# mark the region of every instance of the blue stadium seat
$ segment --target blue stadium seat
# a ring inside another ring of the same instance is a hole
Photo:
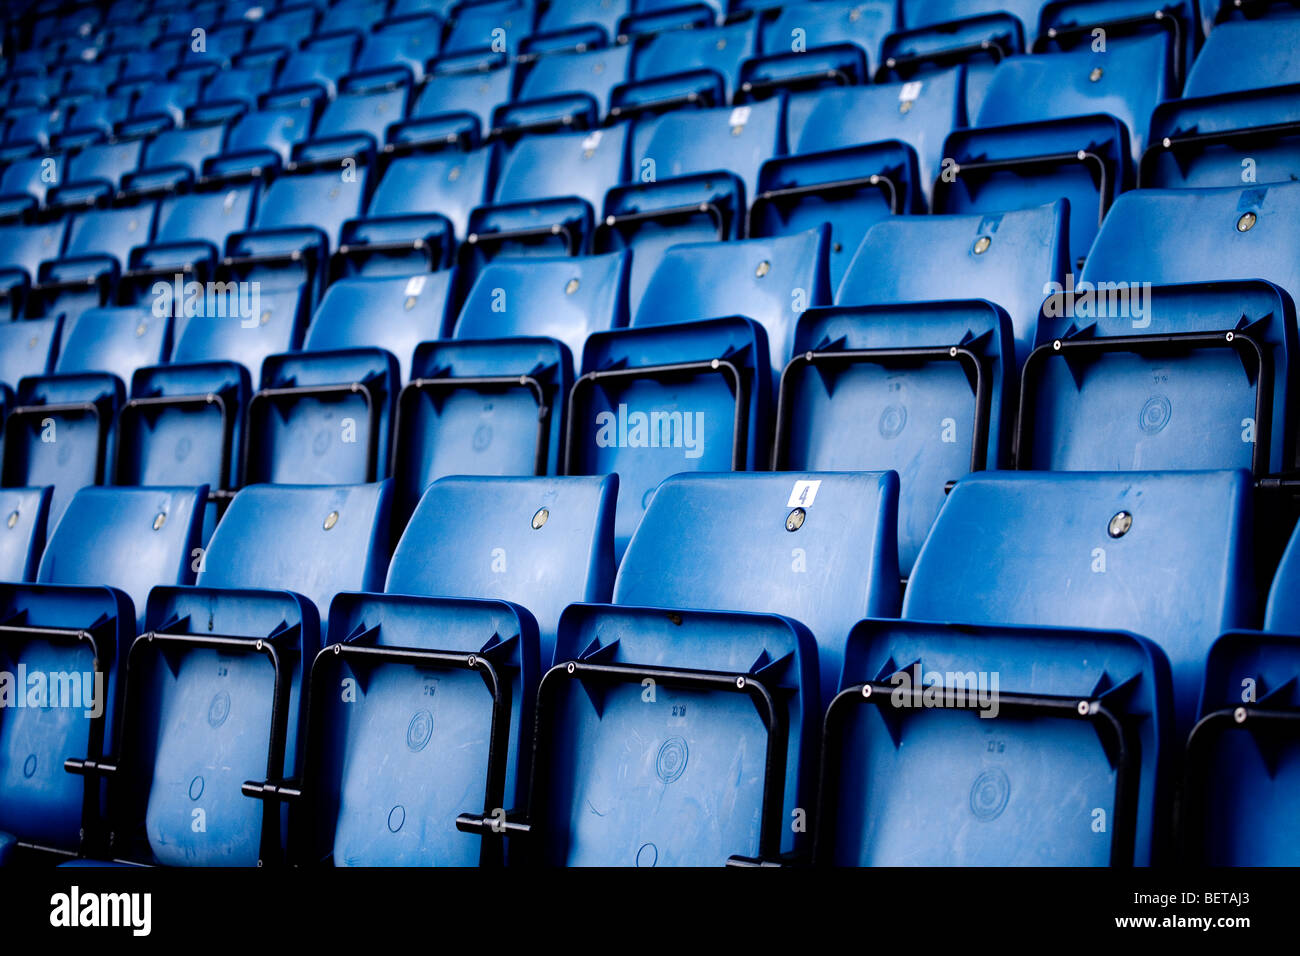
[[[0,512],[3,516],[4,527],[0,532],[0,581],[13,583],[34,581],[45,545],[50,498],[52,489],[48,486],[32,488],[16,488],[0,490]]]
[[[571,0],[565,3],[548,5],[539,15],[534,35],[527,42],[524,49],[531,51],[544,42],[549,50],[578,47],[598,48],[614,42],[619,36],[619,22],[632,12],[633,0]]]
[[[329,287],[310,325],[303,351],[270,356],[262,363],[261,384],[249,403],[243,474],[244,483],[311,484],[344,484],[381,479],[387,472],[393,414],[397,397],[417,343],[442,338],[447,330],[451,273],[342,280]]]
[[[613,578],[612,535],[615,478],[463,478],[444,478],[430,485],[394,554],[384,594],[341,594],[332,605],[326,646],[313,663],[304,778],[290,809],[305,841],[303,862],[331,862],[335,865],[469,865],[500,861],[501,841],[493,836],[481,841],[456,831],[456,817],[463,812],[488,815],[521,806],[526,801],[534,697],[541,674],[550,666],[559,614],[570,601],[608,601]],[[453,531],[462,521],[474,525],[473,536]],[[263,784],[245,790],[275,796]]]
[[[630,45],[620,45],[579,52],[549,54],[522,61],[516,69],[517,90],[514,99],[497,107],[492,122],[494,134],[511,136],[562,129],[589,129],[598,126],[609,112],[613,88],[628,79],[631,51]]]
[[[546,675],[538,695],[534,783],[529,804],[530,838],[544,864],[645,866],[722,865],[732,857],[771,857],[807,849],[796,822],[812,795],[813,742],[817,735],[819,681],[833,687],[846,630],[860,614],[888,615],[898,608],[894,532],[897,479],[893,474],[677,475],[661,483],[621,563],[611,605],[574,604],[561,619],[555,665]]]
[[[907,576],[944,500],[949,483],[970,472],[1009,463],[1015,385],[1014,344],[1009,317],[1002,309],[986,300],[944,303],[808,309],[800,318],[794,335],[793,356],[780,381],[772,468],[779,471],[895,470],[900,477],[898,546],[900,571]]]
[[[761,55],[741,64],[739,96],[760,98],[780,89],[792,90],[831,85],[848,86],[868,82],[884,36],[895,29],[897,22],[895,5],[885,0],[823,0],[819,2],[798,2],[782,6],[762,23],[760,39]]]
[[[226,134],[226,127],[223,123],[165,130],[152,138],[146,146],[139,168],[127,174],[123,181],[123,191],[129,194],[151,188],[157,189],[176,188],[194,181],[200,176],[204,162],[220,153]]]
[[[21,219],[45,207],[47,195],[53,186],[63,181],[64,159],[61,153],[18,160],[9,163],[0,175],[0,217],[7,221]]]
[[[621,119],[647,112],[657,113],[683,107],[721,107],[730,102],[737,86],[741,64],[758,52],[758,27],[752,19],[726,26],[671,29],[647,35],[635,41],[631,79],[613,90],[610,117]]]
[[[742,236],[750,197],[757,195],[759,171],[765,161],[784,153],[785,142],[779,98],[743,106],[703,110],[682,110],[664,115],[643,117],[634,127],[629,150],[630,184],[612,189],[605,198],[604,219],[595,241],[598,252],[629,248],[635,251],[631,298],[635,308],[666,247],[682,242],[733,239]]]
[[[620,474],[620,493],[615,544],[620,554],[659,482],[681,471],[747,470],[762,467],[768,458],[773,368],[781,369],[793,343],[795,323],[805,309],[829,303],[826,231],[819,229],[789,237],[681,245],[670,248],[651,278],[628,329],[592,334],[583,353],[582,372],[569,397],[564,474]]]
[[[543,255],[581,255],[589,251],[593,230],[608,190],[627,180],[627,124],[607,129],[527,136],[515,145],[503,158],[490,203],[471,212],[462,264],[474,271],[498,256]]]
[[[439,51],[442,29],[442,18],[430,13],[393,16],[376,24],[365,38],[362,48],[353,65],[353,78],[382,79],[388,82],[422,83],[430,63]]]
[[[72,215],[68,222],[65,243],[61,253],[40,263],[28,307],[43,315],[62,315],[73,319],[86,309],[112,304],[119,278],[129,259],[130,250],[135,246],[147,242],[152,233],[155,205],[147,203],[140,206],[92,210]]]
[[[911,577],[900,621],[865,620],[850,634],[840,693],[828,710],[817,857],[839,864],[1145,865],[1159,859],[1169,834],[1170,762],[1195,715],[1205,651],[1223,628],[1250,624],[1254,611],[1250,481],[1244,472],[1110,474],[988,473],[959,480],[939,516]]]
[[[409,514],[430,482],[447,474],[537,475],[558,473],[566,434],[566,401],[584,343],[590,335],[627,325],[627,254],[611,255],[555,259],[503,260],[486,265],[472,287],[449,340],[424,343],[416,349],[410,376],[399,397],[392,473],[398,482],[398,514]]]
[[[138,369],[130,384],[130,395],[117,421],[117,454],[113,473],[117,484],[157,484],[184,480],[209,484],[218,500],[228,501],[230,488],[236,487],[241,463],[238,453],[243,444],[244,412],[265,357],[298,348],[303,338],[300,295],[296,289],[267,291],[254,297],[247,285],[222,291],[215,282],[210,293],[197,298],[196,311],[182,309],[176,320],[175,344],[169,364]],[[209,509],[209,531],[216,511]]]
[[[876,224],[867,232],[836,293],[836,305],[849,306],[982,298],[1001,306],[1011,318],[1018,369],[1033,348],[1040,306],[1052,289],[1063,287],[1066,270],[1066,214],[1063,201],[1039,207],[989,215],[891,217]]]
[[[411,118],[438,122],[453,139],[464,139],[470,146],[477,145],[492,127],[492,117],[497,105],[510,101],[513,69],[505,54],[475,51],[456,56],[444,56],[435,61],[423,90],[411,111]]]
[[[131,301],[143,301],[147,288],[152,295],[155,281],[172,282],[178,274],[185,280],[206,281],[213,277],[228,235],[248,229],[259,190],[256,180],[165,197],[158,201],[153,236],[146,242],[141,242],[130,250],[118,297]],[[183,302],[173,302],[177,312],[183,311]]]
[[[1182,835],[1185,862],[1196,865],[1235,866],[1294,866],[1297,856],[1295,809],[1296,752],[1294,726],[1300,644],[1293,635],[1300,633],[1296,580],[1300,567],[1300,536],[1293,534],[1272,582],[1262,632],[1239,630],[1223,634],[1208,651],[1199,720],[1187,743],[1187,787]]]
[[[58,354],[62,323],[59,317],[0,323],[0,402],[6,410],[12,402],[17,385],[24,378],[44,375],[52,370]]]
[[[1158,105],[1152,116],[1148,145],[1139,170],[1139,185],[1148,187],[1219,186],[1290,181],[1300,177],[1300,61],[1294,55],[1300,21],[1285,19],[1262,21],[1234,21],[1222,23],[1212,31],[1194,63],[1181,98]]]
[[[790,96],[785,114],[790,154],[769,160],[762,166],[749,217],[749,236],[783,235],[813,227],[824,220],[830,223],[832,236],[831,279],[837,286],[869,226],[887,215],[923,211],[941,165],[943,140],[952,130],[965,125],[961,70],[955,69],[903,84],[886,84],[821,90]]]
[[[531,34],[536,10],[531,0],[490,0],[482,3],[458,4],[453,14],[452,22],[444,41],[443,49],[448,53],[487,50],[512,54],[518,51],[520,43]]]
[[[280,816],[240,792],[244,780],[292,776],[301,762],[299,729],[307,671],[320,648],[330,602],[339,592],[379,589],[387,567],[390,484],[386,482],[361,486],[252,486],[239,492],[199,560],[199,573],[194,587],[157,587],[149,594],[144,631],[128,650],[132,681],[123,701],[120,747],[108,771],[86,770],[109,777],[107,826],[116,838],[107,850],[113,859],[167,865],[253,865],[281,860],[284,842]]]
[[[993,211],[1023,207],[1061,198],[1070,200],[1070,261],[1082,264],[1105,214],[1120,192],[1133,182],[1134,171],[1144,149],[1152,109],[1172,91],[1167,38],[1154,36],[1117,41],[1098,53],[1087,47],[1067,52],[1011,58],[997,66],[973,129],[951,133],[944,146],[945,166],[935,184],[934,210],[946,213]]]
[[[113,453],[114,419],[125,398],[125,384],[137,368],[166,361],[171,345],[170,318],[159,318],[143,307],[93,308],[64,323],[61,347],[53,374],[24,378],[18,385],[13,407],[8,410],[0,483],[7,487],[55,486],[50,516],[57,520],[79,487],[105,483]]]
[[[497,153],[492,146],[467,152],[441,141],[410,143],[409,155],[397,154],[386,162],[363,217],[344,222],[333,266],[335,275],[409,275],[416,271],[442,268],[451,264],[457,243],[466,237],[470,212],[485,200],[495,176]]]
[[[0,583],[0,604],[8,633],[0,654],[4,669],[15,674],[21,664],[28,672],[76,674],[79,682],[60,685],[64,706],[39,708],[0,708],[0,829],[27,845],[69,854],[82,844],[83,808],[92,819],[102,795],[97,783],[86,784],[64,770],[65,758],[97,760],[112,752],[126,650],[136,633],[150,588],[160,583],[183,584],[193,581],[192,550],[197,545],[203,488],[154,488],[86,488],[78,492],[49,536],[34,584]],[[85,837],[89,842],[103,835],[88,827]]]
[[[1250,468],[1258,475],[1291,468],[1294,460],[1295,398],[1291,381],[1297,343],[1292,291],[1300,287],[1300,272],[1293,250],[1300,242],[1295,226],[1300,184],[1280,184],[1239,189],[1142,190],[1123,195],[1110,214],[1074,295],[1055,295],[1044,304],[1037,349],[1026,366],[1017,459],[1019,466],[1074,470],[1231,467]]]
[[[35,284],[41,263],[58,257],[62,249],[66,231],[66,221],[61,220],[37,225],[0,224],[0,301],[12,318],[24,313],[31,287]]]

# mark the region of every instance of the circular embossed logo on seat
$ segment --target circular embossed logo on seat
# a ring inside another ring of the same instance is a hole
[[[228,718],[231,708],[231,699],[229,693],[225,691],[219,691],[212,699],[209,706],[207,717],[208,722],[212,728],[220,727]]]
[[[324,455],[329,451],[332,441],[332,432],[328,429],[323,429],[316,434],[313,440],[312,447],[313,454],[319,457]]]
[[[991,821],[1000,815],[1008,803],[1010,792],[1010,783],[1005,771],[995,767],[986,769],[977,776],[971,788],[969,801],[972,813],[980,820]]]
[[[403,805],[395,805],[389,813],[387,824],[390,832],[396,833],[401,829],[404,824],[405,818],[405,811]]]
[[[898,405],[889,405],[884,408],[879,419],[878,429],[881,436],[888,439],[894,438],[901,434],[905,427],[907,419],[907,413],[905,407]]]
[[[473,449],[480,452],[486,450],[491,444],[493,436],[492,427],[486,424],[481,424],[475,431],[472,440]]]
[[[1140,427],[1144,432],[1152,434],[1159,432],[1168,424],[1171,416],[1171,405],[1168,399],[1162,395],[1153,395],[1145,403],[1140,413]]]
[[[689,755],[688,747],[686,741],[681,736],[675,736],[668,739],[661,745],[656,760],[656,772],[659,778],[666,784],[672,783],[681,777],[686,768]]]
[[[419,752],[426,747],[432,735],[432,725],[433,721],[431,713],[425,709],[414,715],[409,723],[406,738],[408,748],[414,752]]]
[[[192,450],[192,440],[188,437],[181,437],[176,444],[174,453],[176,461],[181,462],[185,461],[189,456]]]
[[[638,849],[635,860],[636,867],[654,867],[657,863],[658,854],[656,845],[652,843],[645,843]]]
[[[37,758],[35,754],[30,754],[26,759],[23,765],[23,774],[25,778],[30,779],[35,773],[37,765]]]
[[[188,792],[189,796],[192,801],[198,801],[202,795],[204,790],[205,784],[204,778],[200,775],[193,778],[189,787]]]

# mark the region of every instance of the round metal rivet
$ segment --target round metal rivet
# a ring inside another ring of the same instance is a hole
[[[468,667],[473,668],[477,666],[478,661],[476,655],[470,655],[467,659],[467,663]]]
[[[569,662],[566,666],[566,670],[568,674],[572,675],[576,670],[576,666],[574,662]]]
[[[986,236],[981,236],[976,241],[973,248],[973,252],[978,255],[984,253],[991,246],[991,239]]]
[[[957,347],[950,347],[949,353],[951,357],[955,358],[958,353]]]
[[[156,531],[161,529],[165,523],[166,519],[166,513],[160,512],[154,517],[152,528]]]
[[[1229,343],[1233,342],[1235,339],[1235,333],[1231,331],[1228,331],[1225,336],[1226,341]]]
[[[763,260],[758,265],[755,272],[756,276],[761,278],[767,275],[770,271],[771,266],[767,260]]]
[[[1059,339],[1053,341],[1053,350],[1059,352],[1062,347],[1062,343]]]
[[[1129,531],[1132,525],[1132,518],[1131,514],[1125,511],[1120,511],[1111,518],[1108,525],[1108,533],[1110,537],[1115,538],[1121,537]]]
[[[546,523],[549,518],[549,510],[543,507],[537,510],[531,520],[531,527],[535,530],[542,528]]]
[[[1240,724],[1244,723],[1247,718],[1247,712],[1245,707],[1239,707],[1234,710],[1233,717],[1235,723]]]
[[[341,644],[335,644],[333,647],[333,651],[336,656],[341,654],[342,646]]]
[[[571,295],[577,292],[580,286],[580,281],[576,278],[571,278],[566,285],[565,290],[567,295]]]
[[[1100,80],[1103,75],[1103,70],[1099,67],[1094,67],[1090,73],[1089,78],[1091,82],[1096,82]]]
[[[1172,140],[1168,137],[1162,138],[1162,146],[1166,149],[1170,148],[1172,144]]]
[[[1077,708],[1077,712],[1082,716],[1087,716],[1090,711],[1090,706],[1088,701],[1079,701]]]
[[[260,639],[258,639],[255,644],[255,649],[259,652],[263,650],[263,641]]]
[[[806,515],[805,509],[801,508],[794,508],[788,515],[785,524],[786,530],[792,532],[799,530],[803,525]]]
[[[872,697],[873,690],[870,684],[864,684],[862,688],[862,695],[864,699]]]
[[[900,114],[907,114],[912,108],[913,104],[913,100],[905,100],[900,102],[899,109]]]
[[[7,525],[9,529],[13,529],[18,522],[19,514],[18,510],[14,510],[9,515],[7,521]]]
[[[404,308],[407,312],[413,309],[417,301],[416,296],[407,296],[404,303]]]
[[[263,311],[260,317],[260,324],[264,326],[270,321],[271,317],[271,313],[268,311]]]
[[[746,679],[742,676],[737,677],[735,682],[738,689],[743,689],[746,685]]]
[[[1236,227],[1239,232],[1246,232],[1252,229],[1257,221],[1257,215],[1253,212],[1246,212],[1238,219]]]
[[[135,335],[139,337],[143,336],[147,330],[147,323],[142,322],[138,324],[135,330]]]
[[[842,251],[843,248],[841,243],[835,242],[833,245],[833,251],[838,253]]]
[[[331,511],[326,517],[323,524],[324,530],[331,530],[336,524],[340,514],[336,511]]]

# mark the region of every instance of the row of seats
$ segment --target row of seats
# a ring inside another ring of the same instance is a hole
[[[550,864],[663,865],[817,861],[834,863],[1141,864],[1173,857],[1172,807],[1183,807],[1181,836],[1212,862],[1295,862],[1289,750],[1278,737],[1296,682],[1294,591],[1300,536],[1277,571],[1264,632],[1257,634],[1250,543],[1254,494],[1244,472],[1047,474],[987,472],[958,482],[922,552],[899,617],[893,528],[899,481],[893,472],[674,476],[660,486],[614,576],[614,478],[446,478],[430,486],[388,562],[390,485],[251,487],[239,492],[206,550],[198,547],[203,488],[83,489],[45,546],[36,583],[0,585],[8,639],[0,656],[11,674],[107,672],[100,713],[61,706],[7,710],[0,726],[0,826],[18,848],[159,864],[462,864],[539,860]],[[29,533],[33,501],[6,491],[14,515],[5,544]]]
[[[730,235],[789,232],[789,218],[831,214],[839,248],[836,279],[868,223],[888,213],[927,208],[953,213],[1014,208],[1064,197],[1072,201],[1071,261],[1082,262],[1108,208],[1135,181],[1153,187],[1289,181],[1297,173],[1293,137],[1279,129],[1295,124],[1296,91],[1285,52],[1295,45],[1295,20],[1225,22],[1210,34],[1188,77],[1183,99],[1170,80],[1171,44],[1165,35],[1122,37],[1107,45],[1005,59],[990,73],[977,108],[966,103],[974,76],[962,65],[896,83],[794,92],[787,108],[748,96],[727,109],[728,96],[657,93],[643,103],[614,95],[631,83],[625,46],[537,57],[512,68],[458,62],[452,73],[421,75],[422,93],[411,97],[409,64],[387,49],[362,63],[355,83],[289,75],[282,90],[265,70],[246,77],[244,95],[224,88],[225,71],[180,112],[183,129],[148,121],[169,111],[136,89],[120,120],[86,119],[83,123],[115,137],[101,145],[73,136],[76,156],[40,155],[53,141],[26,130],[24,113],[10,118],[11,163],[0,180],[1,209],[30,214],[104,201],[133,202],[152,192],[218,184],[253,171],[263,178],[282,165],[298,170],[386,151],[479,144],[487,133],[506,143],[532,132],[510,150],[494,186],[495,149],[469,162],[473,175],[443,196],[429,166],[404,165],[403,191],[407,209],[439,214],[438,252],[469,235],[498,247],[506,238],[563,241],[571,254],[590,247],[593,219],[618,234],[653,210],[658,220],[678,218],[693,205],[713,205],[698,228]],[[729,171],[726,182],[646,186],[671,159],[670,177]],[[565,197],[576,181],[584,183],[577,214],[557,206],[538,223],[537,199]],[[360,174],[356,190],[343,190],[343,217],[356,216],[369,188]],[[674,58],[664,75],[692,79],[715,72]],[[536,137],[538,130],[591,128],[588,136]],[[672,114],[626,128],[626,117],[666,110]],[[655,38],[699,42],[698,30],[678,30]],[[469,217],[470,210],[486,200],[507,208]],[[434,180],[412,198],[411,174]],[[358,37],[327,35],[320,42],[358,44]],[[336,249],[338,222],[321,224]],[[75,108],[55,110],[81,130]],[[8,263],[35,276],[36,261]],[[679,106],[714,107],[696,117]],[[228,218],[214,242],[237,228]],[[390,215],[389,202],[370,215]],[[708,63],[706,42],[696,53]]]
[[[298,287],[262,288],[257,314],[238,311],[233,293],[193,315],[160,318],[144,306],[88,310],[72,321],[36,320],[2,325],[5,380],[17,383],[4,435],[3,484],[55,486],[54,515],[83,484],[204,484],[228,492],[244,483],[350,483],[394,476],[403,518],[432,479],[451,474],[620,474],[619,554],[656,484],[681,470],[898,470],[903,484],[899,532],[906,576],[952,481],[988,466],[1068,471],[1245,468],[1261,479],[1294,468],[1297,257],[1300,185],[1247,188],[1132,192],[1117,201],[1076,288],[1066,276],[1063,203],[991,216],[894,216],[870,227],[835,297],[826,279],[830,243],[823,227],[789,237],[678,245],[667,248],[639,300],[627,291],[637,251],[573,258],[497,259],[485,266],[459,309],[452,303],[456,272],[342,279],[332,284],[304,333]]]

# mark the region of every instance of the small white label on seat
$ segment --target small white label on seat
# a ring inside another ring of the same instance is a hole
[[[732,110],[729,121],[729,125],[733,127],[742,126],[746,124],[751,114],[751,108],[748,106],[738,106]]]
[[[822,480],[801,480],[795,482],[787,507],[802,507],[806,508],[812,506]]]
[[[405,295],[410,296],[418,296],[421,292],[425,284],[425,276],[421,275],[416,275],[409,279],[405,289]]]
[[[594,130],[581,143],[583,151],[589,150],[593,150],[597,148],[601,141],[603,136],[603,131],[599,130]]]
[[[900,90],[899,97],[899,102],[914,101],[919,98],[923,85],[923,81],[910,81],[903,84]]]

